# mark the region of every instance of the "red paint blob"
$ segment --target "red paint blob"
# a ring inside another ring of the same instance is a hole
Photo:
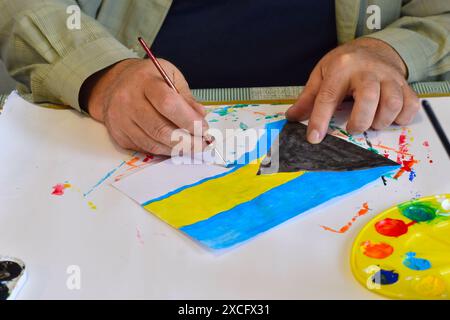
[[[386,218],[386,219],[380,221],[375,224],[375,228],[377,232],[385,236],[394,237],[398,237],[408,232],[408,226],[404,221],[395,219]]]
[[[54,186],[53,187],[53,192],[50,194],[55,195],[59,196],[64,195],[65,185],[63,184],[58,184]]]
[[[382,242],[378,243],[373,243],[370,241],[366,241],[361,244],[361,248],[364,254],[369,257],[372,258],[379,259],[383,259],[389,256],[393,253],[394,249],[391,245]]]

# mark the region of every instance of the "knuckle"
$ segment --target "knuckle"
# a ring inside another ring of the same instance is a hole
[[[165,123],[161,122],[161,123],[156,125],[153,129],[152,136],[156,139],[160,141],[171,134],[170,129]]]
[[[161,110],[168,118],[172,118],[176,115],[177,111],[177,105],[178,101],[177,98],[170,94],[166,94],[163,98],[160,106]]]
[[[131,103],[131,98],[129,93],[128,90],[124,89],[119,89],[114,92],[113,100],[120,105],[127,105]]]
[[[337,90],[331,87],[326,87],[328,88],[324,88],[318,93],[317,98],[318,102],[327,104],[330,103],[337,103],[338,101]]]
[[[367,86],[363,88],[363,92],[361,95],[362,99],[365,101],[374,102],[378,102],[379,98],[379,95],[377,91],[373,90],[373,87],[371,86]]]
[[[163,147],[161,145],[154,143],[149,143],[146,149],[149,153],[157,155],[164,153]]]
[[[344,67],[348,66],[351,62],[353,58],[353,57],[352,53],[351,53],[348,52],[340,54],[336,59],[335,62],[338,67]]]
[[[111,101],[108,106],[107,110],[105,114],[105,119],[107,123],[115,123],[113,124],[119,123],[121,119],[121,115],[120,108],[117,108],[116,104],[115,103]]]
[[[390,96],[390,97],[386,99],[385,103],[383,105],[383,109],[384,107],[387,111],[396,112],[402,109],[403,105],[403,98],[402,98],[398,96]]]

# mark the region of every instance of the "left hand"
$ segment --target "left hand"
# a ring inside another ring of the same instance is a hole
[[[383,129],[395,122],[400,125],[407,125],[413,120],[420,107],[419,100],[416,94],[409,86],[406,80],[407,74],[407,67],[396,51],[386,43],[380,40],[369,38],[361,38],[336,48],[323,57],[312,72],[304,90],[300,95],[296,103],[288,110],[286,115],[289,120],[302,121],[309,118],[308,133],[308,142],[313,143],[320,143],[326,135],[330,121],[336,109],[348,95],[354,98],[354,106],[346,128],[350,134],[359,134],[371,128],[378,130]]]

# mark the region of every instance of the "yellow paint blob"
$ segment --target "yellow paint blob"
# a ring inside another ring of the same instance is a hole
[[[304,172],[283,173],[279,173],[271,175],[257,175],[259,168],[260,160],[255,163],[249,164],[225,176],[207,181],[201,184],[183,190],[167,198],[149,204],[143,207],[154,214],[167,223],[176,228],[180,228],[209,218],[221,212],[227,211],[240,204],[247,202],[272,189],[288,182],[304,174]]]
[[[436,276],[432,275],[429,275],[420,280],[414,285],[414,289],[418,294],[429,297],[436,297],[441,295],[445,292],[446,288],[444,281],[440,278]]]

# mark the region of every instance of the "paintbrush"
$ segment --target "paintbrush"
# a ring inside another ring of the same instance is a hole
[[[147,55],[151,60],[165,81],[168,85],[170,87],[179,94],[179,92],[176,87],[159,62],[156,58],[151,51],[149,47],[142,37],[139,37],[138,40],[141,45],[147,54]],[[218,157],[220,158],[226,168],[230,164],[225,160],[215,147],[213,147],[213,150]],[[203,136],[203,138],[207,145],[211,145],[214,141],[213,137],[207,136]]]

